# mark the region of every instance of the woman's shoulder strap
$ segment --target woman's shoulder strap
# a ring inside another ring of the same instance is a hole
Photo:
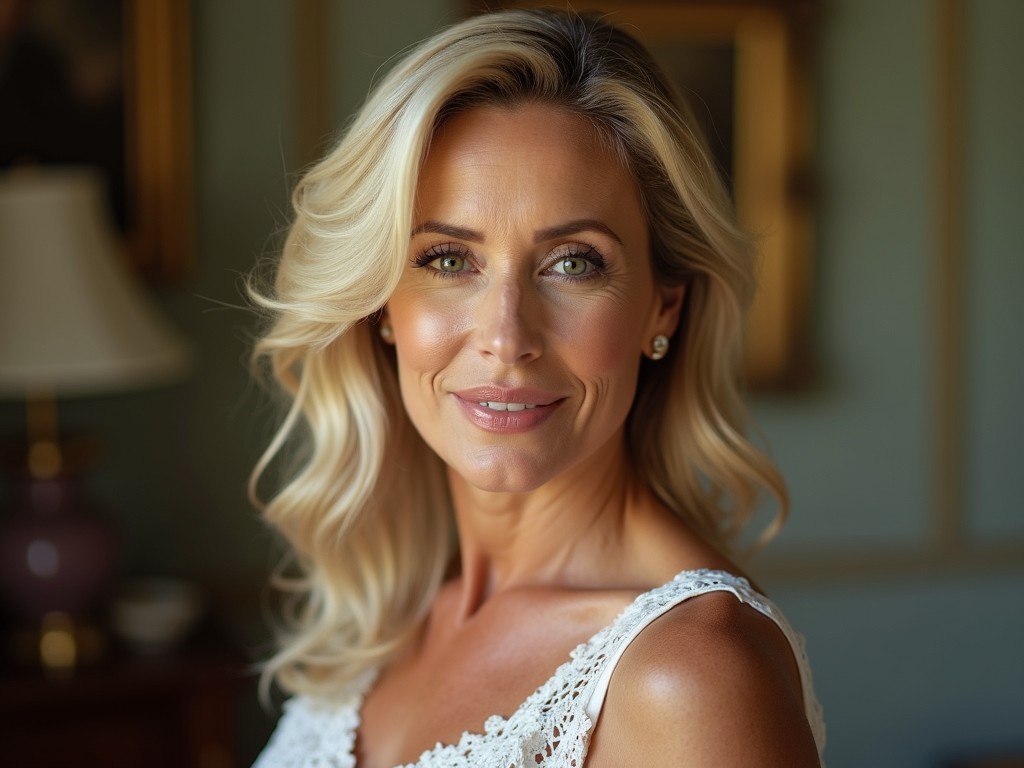
[[[594,639],[600,646],[592,650],[605,659],[585,709],[586,714],[592,723],[596,723],[601,711],[612,675],[624,652],[645,628],[667,612],[689,599],[713,592],[727,592],[772,620],[787,638],[799,668],[807,717],[820,751],[824,744],[824,727],[821,709],[814,692],[803,638],[795,632],[779,609],[766,597],[755,590],[746,579],[727,572],[701,569],[685,571],[679,574],[671,581],[639,596],[604,633]]]

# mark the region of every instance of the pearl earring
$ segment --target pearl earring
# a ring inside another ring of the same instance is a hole
[[[393,330],[389,323],[383,323],[379,325],[379,333],[382,340],[388,343],[392,343],[394,336]]]
[[[666,336],[659,334],[652,339],[652,350],[649,358],[656,361],[662,359],[668,351],[669,345],[669,341]]]

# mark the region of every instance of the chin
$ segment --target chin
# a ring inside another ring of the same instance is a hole
[[[553,478],[556,474],[550,464],[545,465],[533,456],[526,456],[505,450],[498,449],[475,456],[470,460],[448,463],[451,470],[470,486],[478,490],[495,493],[526,493],[537,489]]]

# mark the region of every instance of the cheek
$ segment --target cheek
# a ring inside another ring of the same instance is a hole
[[[621,308],[596,305],[578,312],[564,324],[562,336],[564,348],[571,351],[572,357],[576,360],[581,373],[602,377],[615,377],[623,373],[638,370],[642,345],[640,340],[642,319],[639,313],[623,313]]]
[[[458,311],[454,303],[408,300],[391,302],[390,317],[395,335],[396,352],[400,371],[403,378],[403,391],[406,384],[404,380],[409,374],[430,375],[437,372],[455,353],[467,322],[465,313]]]

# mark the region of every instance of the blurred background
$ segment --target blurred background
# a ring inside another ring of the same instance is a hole
[[[834,768],[925,768],[1024,765],[1024,418],[1019,402],[1024,392],[1024,149],[1024,46],[1024,4],[1013,0],[824,0],[759,4],[802,10],[805,74],[809,85],[811,162],[800,193],[813,212],[812,244],[802,270],[808,293],[799,339],[799,374],[752,394],[755,419],[792,488],[792,517],[777,540],[750,569],[805,636],[828,726],[827,763]],[[281,552],[245,496],[246,477],[273,431],[279,411],[249,379],[246,359],[257,324],[242,298],[242,281],[258,261],[274,255],[288,221],[288,193],[300,171],[351,115],[394,53],[465,13],[459,0],[361,3],[354,0],[221,0],[168,5],[187,21],[180,43],[190,123],[180,137],[189,207],[169,223],[173,253],[127,260],[144,279],[142,293],[177,334],[185,362],[159,381],[57,398],[61,435],[87,435],[93,447],[79,489],[116,542],[113,571],[95,601],[95,628],[111,638],[99,661],[49,676],[11,650],[23,616],[9,601],[3,613],[6,643],[0,678],[0,732],[62,733],[86,743],[91,722],[110,739],[132,727],[146,738],[180,743],[167,765],[243,766],[255,757],[277,715],[260,709],[248,665],[269,649],[264,585]],[[107,607],[155,576],[200,595],[196,624],[179,643],[141,650],[111,626]],[[0,521],[16,519],[23,476],[19,446],[27,431],[25,397],[5,391],[0,399]],[[13,141],[10,92],[12,36],[0,25],[0,148]],[[71,141],[84,123],[73,116],[58,118]],[[116,759],[75,764],[135,764],[127,746]],[[123,227],[127,216],[114,197],[111,216]],[[0,0],[0,22],[13,6],[27,4]],[[2,163],[25,165],[15,152]]]

